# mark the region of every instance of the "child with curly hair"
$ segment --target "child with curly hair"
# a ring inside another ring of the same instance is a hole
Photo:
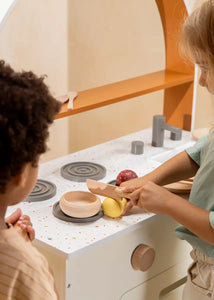
[[[17,204],[26,198],[33,188],[37,179],[39,156],[46,151],[46,142],[48,135],[48,127],[53,121],[56,114],[60,108],[60,104],[53,98],[44,82],[42,77],[38,77],[31,72],[16,72],[8,65],[4,61],[0,61],[0,168],[0,278],[0,299],[27,299],[32,300],[36,299],[53,300],[58,298],[54,283],[54,279],[47,262],[45,258],[31,243],[33,233],[32,229],[28,229],[25,233],[6,221],[13,221],[11,217],[5,219],[5,214],[8,206]],[[20,210],[14,216],[17,221],[20,216]],[[31,234],[31,238],[26,238],[26,233]]]

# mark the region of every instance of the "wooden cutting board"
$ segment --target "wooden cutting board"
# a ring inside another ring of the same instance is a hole
[[[180,181],[169,184],[164,186],[164,189],[165,187],[168,191],[178,194],[183,194],[190,193],[192,187],[193,181],[189,180],[191,181],[182,180],[184,181]]]

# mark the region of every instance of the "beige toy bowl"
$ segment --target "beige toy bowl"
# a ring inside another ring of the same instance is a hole
[[[99,197],[89,192],[79,191],[72,191],[64,194],[61,198],[59,202],[60,207],[63,212],[64,213],[69,216],[79,218],[85,218],[93,216],[99,212],[101,208],[101,202]]]

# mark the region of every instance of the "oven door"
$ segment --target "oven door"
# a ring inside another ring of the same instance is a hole
[[[182,295],[184,286],[186,282],[186,278],[187,268],[188,261],[184,261],[183,263],[178,264],[175,266],[153,278],[126,292],[119,300],[144,300],[142,299],[149,300],[178,300],[182,299]]]

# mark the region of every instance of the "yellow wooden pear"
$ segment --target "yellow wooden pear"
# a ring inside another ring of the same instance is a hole
[[[122,200],[115,200],[111,198],[105,198],[102,205],[104,213],[108,216],[114,218],[121,216],[127,203],[127,202],[126,198],[122,198]]]

